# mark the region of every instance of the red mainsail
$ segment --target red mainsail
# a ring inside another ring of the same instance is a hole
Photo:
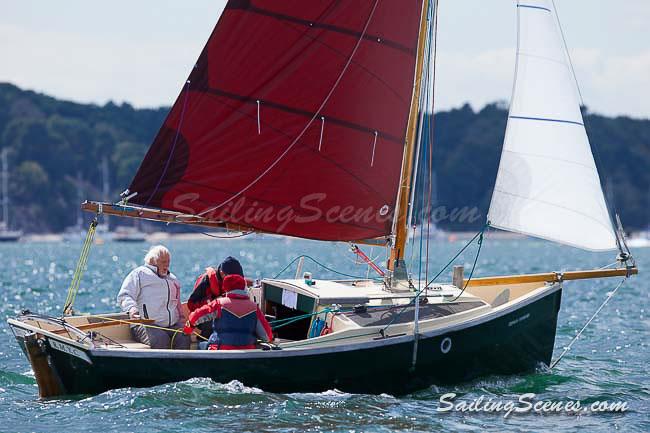
[[[193,214],[262,231],[320,240],[353,240],[387,236],[391,231],[413,88],[422,0],[307,1],[303,0],[230,0],[181,92],[130,185],[131,203]]]

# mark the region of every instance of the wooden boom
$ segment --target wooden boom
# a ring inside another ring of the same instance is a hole
[[[473,287],[516,284],[540,282],[557,282],[571,280],[576,280],[613,277],[639,274],[637,266],[628,268],[593,270],[574,271],[516,275],[473,278],[469,281],[468,287]],[[466,278],[463,283],[467,284]]]
[[[107,203],[88,201],[84,201],[81,205],[82,210],[98,214],[100,213],[124,217],[141,219],[166,223],[184,224],[194,226],[216,229],[241,232],[250,232],[283,235],[280,233],[273,233],[260,230],[247,226],[220,221],[212,220],[201,216],[161,209],[157,209],[138,206]],[[380,238],[357,240],[351,240],[350,242],[367,245],[378,246],[384,246],[387,242],[387,238],[381,237]]]

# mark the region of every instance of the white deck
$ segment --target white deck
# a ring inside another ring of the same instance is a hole
[[[416,294],[418,283],[414,282],[416,290],[404,291],[388,291],[381,282],[376,282],[372,280],[354,281],[315,280],[315,285],[307,285],[303,279],[286,279],[280,280],[264,279],[262,283],[271,285],[312,298],[317,299],[319,305],[344,304],[368,304],[372,305],[391,304],[408,304]],[[421,293],[421,297],[426,297],[430,303],[443,303],[459,296],[461,292],[458,288],[452,285],[435,285]],[[468,292],[464,292],[456,302],[474,301],[480,299]],[[422,282],[422,287],[426,284]]]

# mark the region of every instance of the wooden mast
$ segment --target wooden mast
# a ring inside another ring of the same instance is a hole
[[[409,204],[417,129],[417,122],[419,114],[419,107],[424,59],[425,40],[427,32],[427,24],[426,20],[428,9],[428,0],[423,1],[418,40],[415,80],[412,100],[407,129],[405,148],[403,155],[402,170],[393,228],[394,239],[388,264],[388,268],[393,274],[400,266],[404,267],[404,251],[408,235],[407,220],[409,209]]]

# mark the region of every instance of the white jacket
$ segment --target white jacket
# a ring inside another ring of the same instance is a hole
[[[128,312],[133,307],[137,308],[141,317],[145,319],[145,310],[142,305],[146,305],[147,318],[155,320],[156,325],[168,327],[177,323],[181,317],[180,310],[180,282],[171,272],[165,277],[158,277],[156,266],[143,265],[130,272],[125,279],[117,296],[117,300],[123,312]]]

